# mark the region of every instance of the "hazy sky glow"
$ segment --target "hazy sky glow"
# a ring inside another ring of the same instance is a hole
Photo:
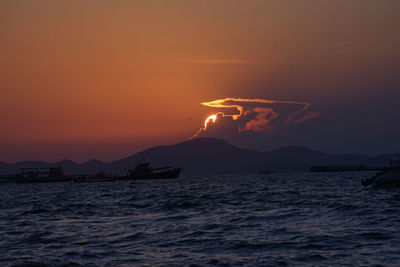
[[[232,98],[255,98],[312,103],[313,111],[319,112],[322,116],[277,131],[250,133],[232,132],[228,126],[220,125],[214,134],[238,145],[265,150],[287,145],[302,145],[335,153],[354,152],[371,154],[400,151],[399,99],[400,93],[400,36],[398,29],[400,22],[400,0],[344,0],[328,1],[314,0],[294,1],[240,0],[100,1],[36,1],[2,0],[0,4],[0,161],[39,160],[55,161],[65,158],[82,161],[94,158],[110,160],[129,155],[150,146],[182,141],[192,135],[209,115],[219,111],[199,104],[213,99]]]

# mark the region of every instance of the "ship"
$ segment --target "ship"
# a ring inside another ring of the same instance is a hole
[[[128,175],[122,176],[116,176],[108,175],[103,173],[99,173],[94,176],[90,175],[81,175],[73,177],[72,181],[79,183],[98,182],[109,182],[113,181],[134,180],[164,179],[169,179],[178,178],[182,168],[167,167],[151,168],[149,162],[144,162],[138,164],[132,169],[128,171]]]
[[[382,167],[376,166],[355,165],[354,165],[327,165],[323,166],[311,166],[309,170],[311,172],[356,172],[375,171],[382,170]]]
[[[144,162],[136,165],[133,170],[129,170],[129,174],[126,178],[130,180],[147,179],[169,179],[178,178],[179,175],[181,171],[181,168],[176,168],[168,166],[169,167],[151,168],[150,167],[150,163],[146,162]]]
[[[398,160],[392,160],[390,166],[377,173],[372,177],[371,178],[363,179],[361,182],[362,185],[366,187],[387,187],[385,188],[394,187],[399,187],[400,185],[400,161]]]

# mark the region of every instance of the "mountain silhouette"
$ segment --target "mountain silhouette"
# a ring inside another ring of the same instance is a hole
[[[247,149],[238,148],[221,139],[209,138],[199,138],[172,145],[154,147],[129,157],[110,163],[112,169],[125,169],[133,163],[145,159],[150,162],[155,166],[181,166],[185,172],[201,173],[230,172],[241,171],[245,166],[253,164],[255,160],[263,159],[263,153],[258,151]]]
[[[151,148],[135,154],[109,163],[97,160],[92,160],[85,163],[77,163],[66,159],[56,163],[51,163],[39,161],[26,161],[15,163],[4,163],[0,162],[0,174],[5,174],[16,173],[20,167],[51,167],[58,166],[64,168],[66,174],[94,174],[100,172],[104,172],[112,174],[125,174],[139,162],[145,160],[151,163],[153,167],[173,166],[182,167],[184,173],[196,173],[200,174],[221,173],[246,173],[250,172],[254,173],[260,170],[279,171],[307,171],[310,166],[319,165],[357,165],[380,166],[387,165],[392,158],[400,156],[399,154],[386,154],[375,157],[355,154],[332,155],[298,146],[285,147],[270,151],[263,152],[250,149],[239,148],[223,140],[214,138],[198,138],[171,145],[159,146]]]

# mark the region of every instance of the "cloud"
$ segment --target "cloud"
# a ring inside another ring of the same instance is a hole
[[[236,131],[240,132],[257,132],[268,131],[302,123],[303,122],[309,119],[315,118],[320,116],[320,112],[310,111],[311,104],[309,102],[287,101],[281,101],[262,99],[232,98],[226,98],[200,103],[204,106],[221,109],[216,113],[211,115],[206,119],[204,124],[194,136],[196,137],[203,132],[207,131],[208,127],[211,122],[214,123],[223,118],[228,118],[237,123]],[[219,111],[222,110],[230,110],[230,113]]]

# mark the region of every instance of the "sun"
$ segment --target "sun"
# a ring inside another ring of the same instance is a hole
[[[211,120],[213,124],[214,123],[215,123],[217,119],[217,114],[213,114],[213,115],[208,116],[205,121],[204,124],[203,130],[206,130]]]
[[[224,113],[220,112],[217,112],[217,113],[210,115],[205,119],[204,124],[191,138],[196,138],[202,131],[206,131],[209,125],[209,123],[215,123],[217,120],[219,116],[224,116]]]

